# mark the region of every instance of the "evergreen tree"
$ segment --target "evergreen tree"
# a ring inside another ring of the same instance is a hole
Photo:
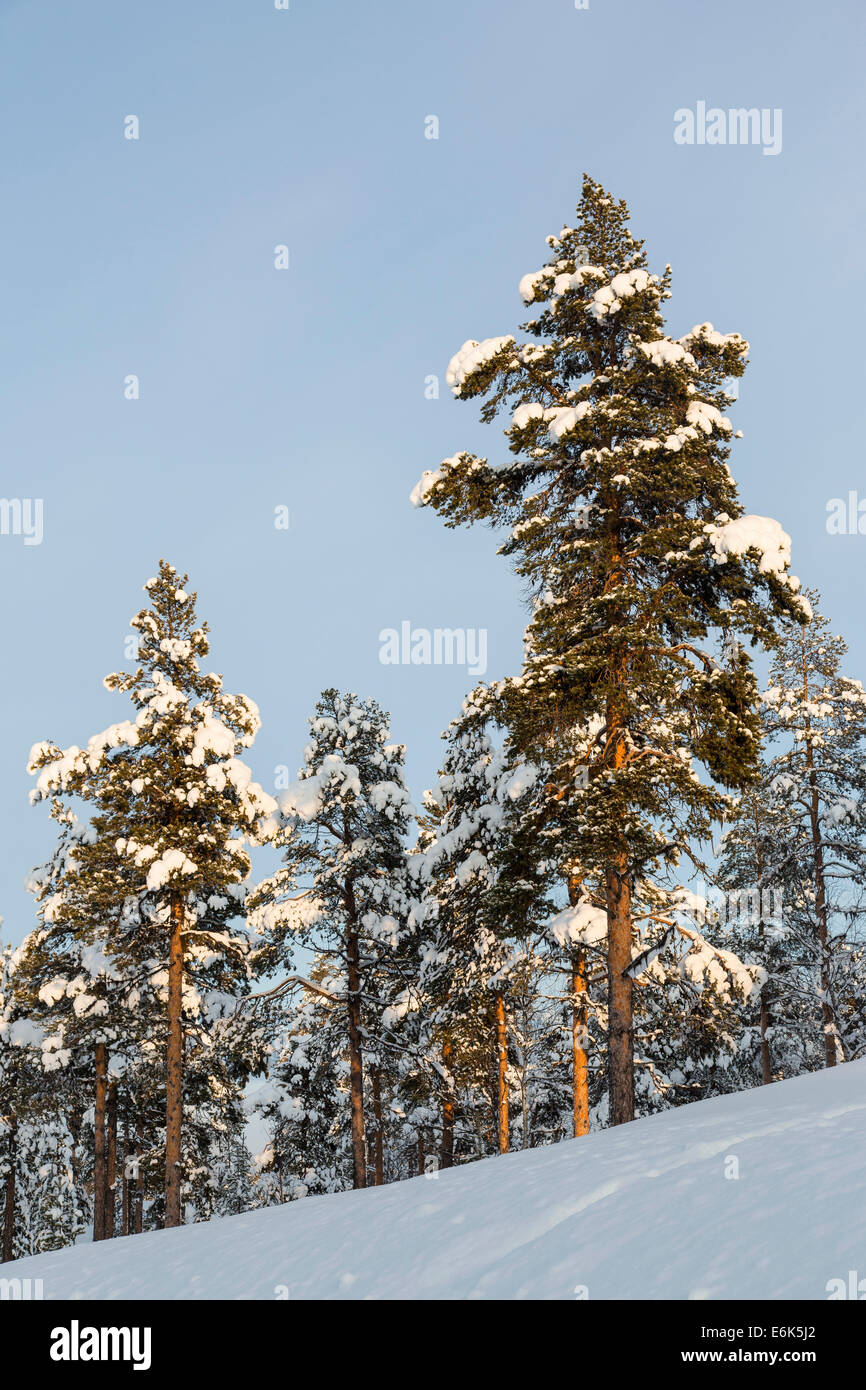
[[[266,1079],[255,1091],[251,1109],[265,1122],[269,1137],[263,1152],[257,1156],[252,1198],[256,1206],[276,1204],[309,1196],[352,1188],[353,1168],[349,1098],[349,1065],[344,1004],[333,997],[341,982],[332,978],[327,959],[318,958],[310,971],[310,980],[325,992],[296,991],[271,1020],[272,1039]]]
[[[131,619],[139,637],[137,670],[108,676],[106,687],[130,695],[137,714],[93,737],[84,749],[40,743],[31,752],[30,769],[39,776],[32,800],[80,798],[93,806],[93,837],[81,843],[62,876],[62,912],[81,922],[107,923],[109,956],[119,961],[122,980],[135,982],[125,1000],[130,1009],[158,1000],[165,1023],[165,1225],[180,1224],[185,1043],[208,1016],[208,998],[247,988],[248,938],[232,924],[242,912],[250,860],[243,843],[277,807],[251,778],[238,753],[252,743],[259,726],[257,709],[247,697],[224,694],[220,676],[203,673],[198,662],[208,654],[207,625],[196,625],[195,595],[186,589],[187,579],[162,560],[158,575],[144,585],[151,604]]]
[[[630,976],[639,986],[635,1014],[635,1034],[640,1065],[637,1075],[638,1104],[644,1113],[731,1090],[730,1076],[740,1057],[743,1014],[756,1002],[767,977],[761,965],[731,949],[732,942],[722,943],[715,913],[706,899],[684,887],[664,888],[643,880],[636,887],[634,907],[641,948],[630,968]]]
[[[46,1095],[42,1109],[31,1110],[25,1123],[19,1122],[17,1134],[18,1172],[16,1187],[15,1258],[61,1249],[73,1243],[86,1227],[86,1215],[81,1205],[73,1162],[74,1141],[56,1097],[48,1104]]]
[[[811,977],[813,961],[803,959],[807,943],[802,942],[784,898],[791,898],[794,873],[802,875],[795,897],[809,890],[791,846],[796,838],[796,822],[789,799],[772,793],[773,775],[764,757],[759,785],[744,792],[722,840],[718,877],[723,890],[717,910],[720,930],[736,951],[758,964],[767,975],[757,1000],[747,1012],[741,1050],[744,1069],[740,1084],[768,1083],[811,1069],[815,1064],[814,986]]]
[[[91,1203],[94,1241],[114,1235],[114,1173],[108,1172],[116,1151],[115,1115],[116,1077],[109,1060],[121,1037],[125,1038],[131,1018],[121,1006],[125,986],[116,961],[108,952],[109,923],[78,911],[65,894],[66,881],[76,870],[80,849],[94,834],[59,798],[52,799],[51,816],[61,826],[57,844],[48,862],[32,871],[27,885],[36,898],[39,926],[26,937],[15,957],[14,988],[19,1008],[41,1033],[41,1067],[62,1085],[78,1085],[85,1093],[93,1087],[92,1135],[93,1139]]]
[[[459,1080],[461,1089],[489,1089],[493,1108],[495,1148],[506,1153],[510,1146],[509,995],[523,988],[532,923],[523,874],[526,860],[512,851],[511,832],[515,807],[535,783],[535,768],[511,757],[508,748],[494,749],[487,727],[485,692],[475,691],[466,699],[461,716],[446,731],[447,749],[436,787],[427,793],[419,851],[410,861],[420,897],[415,909],[423,940],[420,988],[452,1087]],[[453,1095],[446,1090],[444,1098],[442,1162],[447,1165],[453,1160]]]
[[[482,520],[511,530],[501,552],[513,557],[534,598],[522,674],[498,687],[501,715],[517,751],[552,764],[548,807],[571,857],[603,881],[608,925],[608,1066],[611,1120],[616,1124],[634,1117],[634,1044],[631,964],[634,941],[632,894],[637,879],[671,870],[692,840],[705,840],[729,806],[725,790],[752,776],[758,749],[757,690],[749,661],[736,637],[773,643],[777,616],[800,614],[796,582],[787,574],[789,540],[775,521],[744,515],[727,462],[731,432],[725,383],[743,374],[748,344],[703,323],[678,340],[665,334],[660,304],[670,296],[670,273],[650,275],[643,246],[628,230],[628,208],[586,177],[576,226],[548,239],[553,255],[543,268],[520,282],[524,302],[542,306],[523,343],[510,335],[465,343],[449,364],[448,381],[460,399],[484,398],[481,418],[488,422],[507,407],[510,458],[494,464],[463,451],[424,475],[412,495],[416,504],[434,506],[450,526]],[[584,787],[571,736],[594,723],[596,730]]]
[[[846,1059],[840,1023],[841,996],[851,994],[851,943],[862,943],[863,886],[866,881],[866,761],[866,694],[861,683],[842,675],[841,667],[848,647],[842,638],[832,634],[827,621],[817,609],[818,595],[810,591],[814,614],[806,626],[790,625],[771,666],[769,687],[763,698],[769,759],[768,788],[788,820],[784,859],[776,855],[771,878],[784,893],[787,920],[812,968],[820,1010],[825,1066]]]
[[[12,947],[4,944],[0,949],[0,1192],[3,1196],[0,1211],[3,1221],[0,1263],[14,1260],[16,1253],[16,1191],[19,1162],[18,1130],[27,1090],[32,1088],[24,1074],[27,1057],[22,1045],[26,1038],[17,1039],[15,1034],[21,1032],[11,984]]]
[[[335,986],[327,990],[308,979],[302,983],[310,991],[343,1004],[349,1075],[353,1184],[363,1188],[367,1181],[364,1087],[364,1052],[389,1048],[388,1027],[380,1024],[384,1010],[390,1009],[392,1019],[412,1006],[412,982],[406,973],[405,954],[409,907],[405,841],[413,811],[403,779],[404,748],[390,743],[387,717],[376,702],[325,690],[310,721],[311,739],[298,780],[280,798],[286,822],[274,837],[284,852],[284,868],[260,886],[252,903],[254,920],[269,926],[272,944],[271,966],[288,968],[295,939],[326,963]],[[402,1001],[395,1014],[392,1000],[396,985]],[[286,983],[292,987],[300,977],[292,976]]]
[[[23,1011],[15,977],[22,953],[7,946],[0,951],[0,1216],[2,1220],[0,1260],[5,1261],[57,1248],[73,1242],[85,1228],[88,1217],[79,1196],[77,1138],[81,1117],[74,1085],[58,1085],[55,1078],[49,1079],[43,1064],[46,1042],[39,1028]]]

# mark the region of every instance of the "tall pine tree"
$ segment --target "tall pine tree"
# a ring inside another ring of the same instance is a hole
[[[182,1221],[184,1062],[187,1040],[209,1019],[211,1002],[247,987],[249,943],[246,933],[233,925],[243,911],[250,862],[245,843],[277,806],[254,781],[238,753],[252,744],[259,726],[257,707],[245,696],[224,694],[220,675],[203,672],[199,664],[209,651],[207,628],[196,621],[196,595],[187,590],[187,579],[164,561],[145,587],[150,603],[131,620],[139,638],[136,670],[108,675],[105,687],[131,696],[136,718],[118,723],[91,738],[85,748],[37,744],[30,755],[30,769],[38,778],[32,800],[80,798],[92,807],[93,836],[80,844],[63,874],[61,911],[96,924],[108,924],[107,951],[120,962],[120,975],[131,984],[125,1003],[131,1009],[157,1000],[165,1023],[165,1225],[174,1227]]]
[[[494,463],[462,451],[423,476],[413,493],[414,503],[435,507],[449,526],[482,521],[511,530],[501,552],[512,557],[535,599],[522,674],[498,687],[501,715],[518,750],[553,762],[549,801],[573,859],[603,879],[608,925],[610,1119],[616,1124],[633,1119],[632,893],[638,877],[672,868],[693,838],[705,839],[729,805],[723,789],[737,787],[752,774],[758,749],[755,681],[737,634],[772,644],[777,616],[799,613],[795,581],[788,576],[789,541],[776,521],[744,515],[727,462],[732,429],[725,412],[733,402],[724,385],[743,374],[748,345],[738,334],[721,334],[704,322],[679,339],[666,335],[660,306],[670,295],[670,272],[650,274],[642,243],[629,233],[627,207],[586,177],[576,227],[549,238],[550,261],[521,282],[522,299],[541,308],[521,342],[511,335],[466,342],[450,363],[447,381],[460,399],[483,399],[482,419],[489,422],[506,409],[509,456]],[[596,723],[585,787],[572,745],[572,731]]]

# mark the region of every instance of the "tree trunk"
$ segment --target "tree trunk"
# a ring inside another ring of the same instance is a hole
[[[13,1115],[10,1122],[8,1139],[9,1165],[5,1186],[4,1217],[2,1251],[0,1255],[0,1263],[14,1260],[15,1244],[16,1176],[17,1157],[16,1140],[18,1123],[17,1116]]]
[[[810,826],[813,851],[816,895],[815,904],[818,921],[819,951],[819,975],[825,1063],[826,1068],[835,1066],[837,1061],[837,1035],[831,998],[828,947],[828,919],[823,844],[821,833],[819,794],[814,762],[810,720],[807,713],[805,724],[806,736],[804,740],[805,756],[810,788]],[[804,639],[803,674],[803,691],[805,701],[809,700],[808,677]]]
[[[573,1087],[573,1133],[576,1138],[589,1133],[589,1111],[588,1056],[586,1048],[588,1013],[586,1004],[587,992],[586,959],[584,951],[575,951],[572,956],[572,992],[573,1000],[572,1023]]]
[[[70,1164],[73,1187],[76,1193],[79,1189],[79,1149],[80,1127],[77,1117],[68,1120],[71,1135]]]
[[[453,1090],[449,1081],[449,1089],[446,1094],[443,1102],[442,1121],[442,1134],[440,1160],[440,1167],[445,1168],[453,1166],[454,1147],[455,1114]],[[453,1048],[450,1040],[444,1040],[442,1050],[443,1064],[450,1074],[450,1065],[453,1053]]]
[[[760,1024],[761,1050],[762,1084],[767,1085],[772,1083],[771,1053],[767,1033],[770,1021],[767,993],[767,986],[763,987],[760,994]]]
[[[810,801],[810,822],[813,847],[816,894],[815,904],[818,920],[820,993],[824,1043],[825,1066],[830,1067],[836,1066],[837,1054],[835,1017],[830,995],[827,907],[823,849],[820,826],[819,800],[810,742],[806,739],[806,746],[811,788]]]
[[[609,1044],[609,1084],[610,1124],[616,1125],[632,1121],[634,1117],[634,1051],[632,981],[625,973],[631,963],[632,934],[630,886],[628,880],[624,856],[616,866],[607,870],[606,877],[608,926]]]
[[[380,1072],[378,1066],[372,1070],[373,1109],[376,1127],[374,1139],[374,1185],[384,1185],[383,1136]]]
[[[139,1134],[135,1150],[138,1160],[135,1179],[134,1217],[134,1234],[141,1234],[143,1230],[144,1184],[143,1168],[141,1161],[143,1149],[141,1137]]]
[[[505,1007],[502,993],[497,993],[495,1000],[495,1032],[496,1054],[497,1096],[497,1127],[498,1149],[501,1154],[509,1152],[509,1103],[507,1073],[507,1062],[508,1040]]]
[[[96,1086],[94,1115],[93,1220],[93,1242],[106,1239],[106,1201],[107,1179],[106,1148],[107,1055],[106,1043],[97,1043],[95,1049],[95,1072]]]
[[[346,943],[348,992],[347,999],[347,1022],[349,1047],[351,1126],[353,1158],[353,1185],[356,1189],[366,1187],[366,1153],[363,1088],[363,1060],[361,1036],[360,973],[360,951],[354,915],[351,911]]]
[[[105,1229],[106,1238],[113,1238],[115,1233],[117,1154],[118,1098],[118,1081],[112,1080],[108,1087],[106,1111],[107,1139],[106,1170]]]
[[[425,1151],[423,1134],[419,1133],[417,1141],[417,1171],[419,1176],[425,1176]]]
[[[183,946],[184,905],[179,895],[173,895],[171,901],[171,931],[169,949],[168,1003],[168,1035],[166,1079],[165,1217],[165,1228],[175,1227],[181,1225],[181,1175],[183,1096]]]
[[[609,1120],[612,1125],[630,1122],[634,1117],[634,1049],[632,980],[624,974],[631,964],[632,940],[631,891],[627,842],[623,839],[612,847],[605,874],[606,902],[608,925],[608,1064]],[[612,599],[609,609],[611,657],[607,673],[604,762],[615,783],[626,762],[630,671],[626,639],[617,631],[628,619],[618,599]],[[619,497],[610,496],[608,523],[610,555],[604,589],[609,596],[620,591],[626,579],[627,567],[623,551]]]
[[[128,1118],[125,1117],[123,1132],[122,1163],[121,1216],[121,1235],[125,1237],[130,1234],[130,1186],[129,1161],[131,1156]]]
[[[579,1137],[589,1133],[589,1110],[587,1028],[588,1024],[586,954],[582,949],[573,951],[571,961],[572,1017],[573,1110],[573,1137]],[[582,877],[575,873],[569,873],[567,881],[570,905],[575,906],[579,903],[582,889]]]
[[[770,1046],[767,1034],[770,1024],[769,1001],[769,979],[760,990],[760,1044],[762,1085],[772,1084],[772,1070]],[[766,936],[764,917],[764,907],[765,897],[764,878],[765,866],[762,848],[762,825],[756,808],[753,814],[753,827],[756,849],[755,862],[761,919],[759,925],[759,935],[763,951]]]

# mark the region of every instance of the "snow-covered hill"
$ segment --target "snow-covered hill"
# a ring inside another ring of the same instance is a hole
[[[536,1298],[827,1299],[829,1280],[866,1277],[866,1060],[748,1093],[712,1100],[557,1146],[496,1158],[387,1187],[312,1199],[199,1225],[62,1251],[4,1266],[3,1276],[43,1278],[45,1298],[452,1299]]]

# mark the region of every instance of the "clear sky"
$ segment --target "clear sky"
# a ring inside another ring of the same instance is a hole
[[[572,220],[583,169],[630,203],[635,233],[646,237],[652,270],[675,269],[667,323],[675,336],[706,320],[750,339],[753,357],[733,417],[744,433],[731,462],[747,510],[777,517],[793,537],[794,573],[823,592],[825,610],[852,646],[848,674],[866,678],[862,615],[865,536],[827,535],[827,500],[866,490],[863,441],[863,7],[858,0],[727,0],[592,0],[585,11],[569,0],[289,0],[149,0],[143,4],[0,1],[3,337],[2,496],[43,501],[42,544],[0,534],[3,668],[0,752],[0,905],[6,937],[17,941],[34,920],[23,879],[54,842],[45,806],[28,807],[27,751],[38,738],[79,743],[129,711],[125,699],[102,690],[102,676],[123,665],[128,622],[161,555],[189,574],[212,630],[212,666],[260,705],[264,727],[248,761],[269,791],[278,765],[296,772],[314,699],[327,684],[377,697],[393,714],[393,737],[408,744],[408,776],[416,801],[435,775],[442,731],[476,678],[453,666],[382,666],[378,633],[389,626],[486,628],[489,679],[517,669],[526,611],[489,531],[446,531],[434,513],[412,510],[407,495],[422,471],[464,447],[495,455],[505,449],[497,426],[481,427],[474,405],[452,401],[443,373],[462,341],[512,332],[524,317],[517,281],[548,259],[544,237]],[[674,111],[707,107],[782,110],[782,149],[674,143]],[[139,400],[124,399],[124,380],[139,377]],[[276,246],[289,247],[289,269],[274,268]],[[292,513],[288,531],[273,526],[278,506]],[[126,117],[138,117],[139,140],[125,139]],[[424,396],[431,373],[442,382],[438,400]]]

